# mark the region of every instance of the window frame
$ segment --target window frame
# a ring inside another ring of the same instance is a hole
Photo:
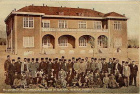
[[[30,29],[34,28],[34,17],[33,17],[27,16],[29,17],[23,17],[23,28],[27,28]],[[32,27],[30,27],[30,22],[32,22]],[[30,19],[31,17],[32,19],[33,20]]]
[[[79,38],[79,47],[87,47],[88,40],[87,39],[87,38],[82,36],[82,37]],[[82,41],[82,39],[83,39],[83,40]]]
[[[93,23],[94,29],[99,30],[103,29],[102,28],[102,21],[94,21]],[[99,24],[100,22],[100,28],[98,28]]]
[[[26,48],[31,48],[35,47],[34,42],[34,36],[30,37],[23,37],[23,47]],[[32,44],[32,45],[31,46],[31,44]]]
[[[43,21],[42,22],[42,28],[46,28],[50,28],[50,21],[51,20],[45,20]],[[49,26],[49,27],[46,27],[45,26],[45,24],[49,24],[48,26]]]
[[[78,23],[78,28],[81,29],[87,29],[87,21],[80,21]],[[85,24],[86,27],[85,28],[81,28],[82,26],[80,25],[82,25]],[[82,22],[86,22],[84,23]]]
[[[121,21],[114,21],[113,25],[113,29],[116,30],[122,30],[122,25]]]
[[[64,29],[68,28],[68,24],[67,20],[58,20],[58,28],[63,29]],[[65,25],[63,26],[65,27],[60,27],[60,23]],[[60,21],[64,21],[64,23],[62,22]]]
[[[68,47],[68,38],[64,36],[63,36],[59,38],[58,41],[59,47]],[[63,40],[62,41],[62,39],[63,39]],[[65,39],[65,40],[64,41],[64,39]]]

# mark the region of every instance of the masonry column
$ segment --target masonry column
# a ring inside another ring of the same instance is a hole
[[[13,53],[13,37],[12,39],[13,33],[12,35],[13,30],[11,28],[11,53]]]
[[[58,42],[58,37],[59,39],[58,34],[56,30],[55,39],[55,52],[57,55],[59,51],[58,50],[59,45]]]
[[[18,41],[17,34],[17,16],[15,14],[14,19],[15,19],[14,22],[15,26],[14,24],[15,28],[15,54],[18,54],[17,47],[17,39]]]

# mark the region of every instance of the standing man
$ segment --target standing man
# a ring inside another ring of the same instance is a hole
[[[14,79],[15,71],[15,64],[14,66],[15,62],[15,59],[12,59],[12,62],[9,67],[9,73],[10,85],[13,86]]]
[[[116,59],[116,62],[114,68],[115,66],[115,74],[120,73],[121,73],[121,64],[120,64],[118,59]]]
[[[21,67],[22,61],[21,63],[20,58],[19,56],[16,63],[15,61],[15,70],[19,76],[20,74],[21,76]]]
[[[42,69],[44,73],[46,73],[46,69],[47,65],[45,61],[44,63],[44,58],[41,58],[41,62],[39,66],[39,70],[41,70]]]
[[[29,70],[28,65],[27,60],[28,59],[24,58],[24,62],[21,63],[21,73],[25,72],[23,73],[27,74],[25,73],[29,72],[28,68]]]
[[[113,72],[114,65],[112,59],[110,57],[108,64],[108,70],[109,74],[112,74]]]
[[[102,71],[102,66],[101,59],[99,57],[97,64],[98,65],[96,65],[100,72]]]
[[[93,71],[94,72],[96,68],[95,65],[94,58],[91,58],[91,71]]]
[[[52,60],[53,59],[49,58],[49,61],[47,65],[48,65],[48,67],[47,72],[49,76],[50,74],[50,72],[52,68]]]
[[[130,84],[131,86],[134,78],[134,85],[137,86],[136,79],[138,70],[138,66],[136,65],[134,61],[132,61],[132,65],[130,67]]]
[[[103,58],[102,71],[104,72],[108,72],[108,65],[106,61],[106,58]]]
[[[5,82],[8,86],[10,84],[9,73],[8,75],[10,64],[11,64],[10,55],[9,56],[8,54],[7,59],[4,63],[5,74],[6,76]]]
[[[128,62],[126,62],[123,70],[124,80],[125,86],[129,87],[127,86],[129,86],[129,82],[130,72],[130,67],[128,66]]]

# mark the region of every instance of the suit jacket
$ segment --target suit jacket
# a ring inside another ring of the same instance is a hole
[[[115,67],[116,70],[116,67],[121,74],[122,72],[122,68],[121,64],[118,63],[118,67],[116,63],[114,67]]]
[[[15,74],[15,65],[14,64],[10,64],[9,68],[9,72],[13,74]]]
[[[22,62],[15,62],[14,66],[15,64],[15,70],[16,72],[21,73],[21,66]]]
[[[133,76],[137,76],[138,68],[138,66],[136,65],[131,65],[130,68],[130,74]]]
[[[4,67],[5,71],[8,71],[9,69],[10,63],[11,65],[11,60],[6,60],[4,63]]]
[[[47,68],[47,63],[45,62],[41,62],[39,66],[39,70],[43,69],[44,72],[46,72]]]
[[[66,63],[62,63],[61,66],[62,69],[67,72],[68,71],[67,67],[68,68],[67,66],[69,65],[65,62]]]

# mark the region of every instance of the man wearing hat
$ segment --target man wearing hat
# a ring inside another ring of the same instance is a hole
[[[53,64],[54,73],[56,74],[56,78],[58,78],[59,66],[58,58],[55,58],[54,65]]]
[[[68,68],[67,73],[71,67],[72,70],[73,68],[73,64],[71,63],[71,59],[69,59],[67,65]]]
[[[106,61],[106,58],[103,58],[102,69],[102,71],[107,72],[108,72],[108,65]]]
[[[9,75],[8,71],[9,72],[10,63],[11,65],[10,54],[9,56],[8,54],[7,59],[4,63],[5,74],[6,76],[5,82],[8,86],[10,84]]]
[[[66,59],[65,58],[63,62],[62,60],[61,69],[62,69],[67,72],[68,68],[67,70],[68,66],[67,68],[68,64],[66,63]]]
[[[41,61],[39,66],[39,70],[43,69],[43,72],[46,73],[47,71],[47,64],[48,63],[44,62],[44,58],[41,58]]]
[[[52,68],[52,59],[50,57],[49,60],[47,64],[47,68],[48,66],[47,71],[48,75],[50,75],[50,72]]]
[[[15,70],[18,74],[19,76],[21,73],[21,67],[22,61],[21,63],[20,58],[19,56],[16,63],[15,61],[15,69],[17,70]]]
[[[113,73],[114,65],[112,59],[113,58],[109,58],[108,66],[108,70],[109,74]]]
[[[36,71],[39,71],[39,60],[40,59],[36,58],[35,67],[36,65]]]
[[[130,67],[130,83],[129,83],[131,86],[134,79],[134,85],[137,86],[136,79],[137,77],[138,67],[135,63],[135,61],[132,61],[132,65]]]
[[[102,69],[102,66],[101,59],[99,58],[97,63],[96,66],[99,70],[101,73]]]
[[[27,71],[29,71],[28,69],[28,65],[27,60],[28,59],[24,58],[24,62],[22,62],[21,67],[21,73],[25,72],[26,75]]]
[[[10,84],[12,87],[14,80],[15,68],[15,64],[14,66],[15,62],[15,59],[12,59],[12,62],[9,67],[9,76]]]
[[[95,65],[94,58],[91,58],[91,64],[90,62],[91,66],[90,64],[91,68],[91,72],[92,70],[94,72],[96,68]]]

